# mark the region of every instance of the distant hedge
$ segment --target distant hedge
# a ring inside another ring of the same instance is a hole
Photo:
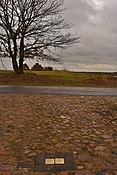
[[[36,71],[53,71],[53,68],[49,66],[48,67],[44,67],[38,63],[36,63],[32,66],[31,70]]]

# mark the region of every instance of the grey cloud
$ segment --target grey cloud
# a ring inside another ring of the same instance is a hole
[[[65,0],[65,4],[67,8],[66,13],[66,17],[69,22],[73,22],[71,23],[74,24],[77,29],[77,24],[79,29],[80,25],[80,24],[87,23],[89,19],[88,20],[88,15],[86,14],[88,14],[92,15],[90,14],[96,15],[96,11],[85,1],[81,0],[77,1],[79,0]]]
[[[65,0],[66,5],[68,9],[67,12],[68,15],[67,20],[69,17],[69,21],[73,22],[74,26],[74,28],[70,30],[73,31],[78,31],[78,34],[82,36],[81,39],[81,43],[77,46],[75,46],[68,51],[64,52],[64,59],[67,65],[67,62],[74,63],[72,66],[78,63],[91,64],[102,64],[117,65],[117,26],[116,22],[117,12],[116,7],[117,9],[117,1],[115,0],[100,0],[102,1],[104,5],[102,8],[98,8],[93,4],[93,0]]]

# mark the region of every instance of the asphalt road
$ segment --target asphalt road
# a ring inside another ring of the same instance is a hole
[[[66,95],[73,95],[90,96],[117,96],[117,88],[100,88],[84,87],[58,87],[42,86],[6,86],[2,85],[1,87],[0,85],[0,94],[49,94]]]

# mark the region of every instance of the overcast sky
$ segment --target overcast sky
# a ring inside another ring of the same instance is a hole
[[[117,0],[65,0],[65,3],[67,7],[67,18],[68,22],[73,22],[71,23],[75,26],[72,30],[78,33],[81,38],[81,43],[73,48],[67,53],[65,55],[66,65],[70,67],[70,68],[74,67],[74,69],[85,69],[94,70],[117,71]]]
[[[64,57],[63,59],[64,63],[61,67],[56,65],[56,67],[60,67],[76,71],[117,71],[117,0],[65,0],[65,5],[67,8],[65,17],[68,22],[73,24],[73,26],[71,30],[73,33],[77,33],[80,37],[81,39],[80,44],[77,45],[62,53]],[[33,64],[30,60],[29,65]]]

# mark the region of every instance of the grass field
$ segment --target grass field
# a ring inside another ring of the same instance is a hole
[[[117,87],[117,73],[84,73],[61,71],[25,71],[25,73],[20,75],[14,75],[16,74],[12,71],[0,71],[0,84],[3,85],[23,85],[42,86],[74,86],[79,87],[83,86],[88,87]]]

